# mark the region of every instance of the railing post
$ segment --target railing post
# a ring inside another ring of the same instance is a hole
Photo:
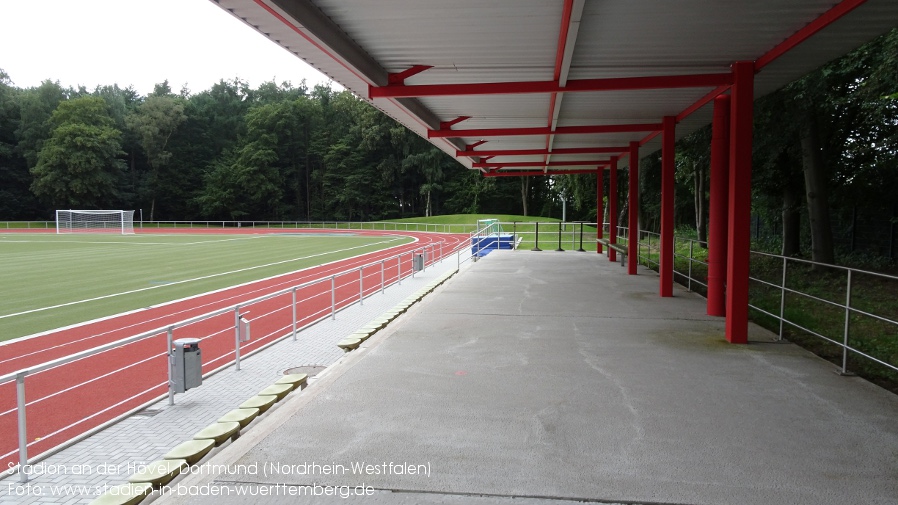
[[[785,296],[786,291],[785,291],[787,267],[787,259],[784,255],[783,260],[782,278],[781,287],[781,296],[779,330],[779,336],[778,340],[783,340],[784,332],[784,318]]]
[[[240,321],[239,304],[235,308],[234,316],[235,322],[235,371],[240,371]]]
[[[175,395],[173,386],[172,367],[174,357],[172,348],[173,344],[173,327],[170,326],[167,331],[167,350],[166,354],[168,358],[167,361],[168,368],[167,372],[168,380],[168,405],[171,406],[175,405],[174,399]]]
[[[563,248],[562,247],[562,224],[563,223],[559,222],[558,227],[558,247],[555,252],[564,252]]]
[[[579,252],[586,252],[583,248],[583,222],[580,223],[579,244],[579,249],[576,250]]]
[[[690,239],[689,242],[689,251],[688,274],[687,289],[690,293],[691,291],[692,273],[693,255],[694,241]]]
[[[27,445],[26,403],[25,392],[25,376],[27,372],[19,372],[16,377],[17,408],[18,418],[19,467],[19,478],[20,482],[24,483],[28,482],[28,473],[26,470],[28,462]]]
[[[532,251],[541,251],[541,250],[538,246],[539,223],[538,221],[537,221],[535,224],[535,245]]]
[[[297,289],[295,286],[292,290],[292,340],[296,342],[297,336],[297,312],[296,295]]]
[[[335,276],[331,276],[331,292],[332,312],[332,320],[335,320]]]
[[[851,290],[852,282],[852,270],[849,268],[847,281],[845,309],[845,317],[843,339],[843,354],[841,375],[852,375],[847,370],[847,361],[848,345],[850,321]]]

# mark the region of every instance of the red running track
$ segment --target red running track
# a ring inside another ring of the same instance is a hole
[[[411,252],[434,244],[433,257],[428,250],[428,262],[439,260],[438,254],[447,255],[468,241],[468,235],[409,232],[350,231],[355,234],[374,236],[409,236],[418,241],[295,272],[69,328],[35,337],[13,341],[0,347],[0,376],[135,335],[150,331],[272,293],[320,279],[327,280],[296,291],[298,329],[331,313],[331,277],[351,269],[357,270],[335,278],[336,310],[359,301],[359,266],[375,263],[363,270],[365,297],[381,289],[381,274],[387,286],[411,273]],[[161,332],[135,342],[41,372],[28,375],[25,380],[29,460],[102,424],[167,393],[167,374],[166,333]],[[203,373],[209,372],[234,360],[234,312],[229,312],[174,330],[173,338],[202,337]],[[290,332],[293,319],[292,292],[240,309],[251,320],[252,340],[240,345],[241,357]],[[18,462],[17,414],[15,382],[0,383],[0,464],[5,469],[10,462]],[[223,233],[221,229],[209,230],[189,229],[185,233]],[[300,230],[304,233],[339,233],[333,230]],[[232,230],[238,233],[260,233],[268,230]],[[284,233],[282,229],[272,229],[270,233]],[[404,255],[400,264],[394,256]]]

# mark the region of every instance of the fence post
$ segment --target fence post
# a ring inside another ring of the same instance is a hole
[[[692,272],[693,259],[693,255],[694,241],[690,239],[689,242],[689,255],[688,272],[687,291],[691,292]]]
[[[235,350],[235,371],[240,371],[240,321],[239,304],[235,308]]]
[[[541,251],[541,250],[538,246],[539,223],[538,221],[537,221],[535,224],[535,245],[532,251]]]
[[[297,338],[297,317],[296,310],[297,312],[296,301],[296,295],[297,289],[295,286],[292,290],[292,338],[295,342]]]
[[[579,245],[579,249],[576,250],[579,252],[586,252],[583,248],[583,222],[580,223]]]
[[[563,248],[562,247],[562,224],[563,223],[559,222],[558,227],[558,247],[555,252],[564,252]]]
[[[168,405],[173,407],[175,392],[174,394],[172,371],[173,352],[172,348],[173,344],[173,327],[170,326],[167,331],[167,362],[168,368],[167,372],[168,380]]]
[[[785,292],[787,265],[787,259],[784,255],[783,260],[783,266],[781,288],[781,297],[779,329],[779,336],[778,340],[783,340],[784,328],[784,316],[785,296],[786,290]]]
[[[26,372],[19,372],[16,377],[17,410],[18,412],[18,432],[19,454],[19,478],[20,482],[24,483],[28,482],[28,474],[26,470],[28,462],[27,449],[27,435],[26,412],[25,383],[24,383]]]
[[[847,361],[848,345],[850,321],[851,288],[852,282],[852,270],[849,268],[847,281],[845,309],[845,317],[843,339],[843,354],[841,375],[854,375],[847,371]]]
[[[332,320],[335,320],[335,276],[331,276],[331,292],[332,312]]]

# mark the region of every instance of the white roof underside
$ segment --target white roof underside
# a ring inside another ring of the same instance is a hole
[[[742,1],[696,0],[573,0],[571,20],[565,25],[564,0],[211,0],[361,97],[368,99],[369,85],[386,86],[389,73],[398,73],[418,64],[434,67],[406,79],[406,85],[553,81],[563,24],[571,30],[562,62],[561,81],[604,78],[729,73],[732,62],[756,60],[836,5],[836,0],[764,0]],[[552,93],[471,95],[369,100],[376,106],[425,138],[428,130],[440,129],[440,122],[470,115],[453,129],[545,128],[553,122]],[[765,67],[756,75],[755,96],[767,94],[898,25],[898,0],[868,0]],[[710,92],[714,87],[559,93],[557,127],[612,124],[659,123],[663,116],[677,115]],[[480,149],[547,149],[620,146],[647,138],[648,132],[492,137]],[[710,123],[711,105],[706,105],[677,124],[678,138]],[[431,139],[432,143],[450,155],[481,138]],[[582,161],[607,159],[609,155],[555,155],[551,161]],[[542,161],[544,156],[499,157],[491,161]],[[642,156],[659,149],[660,135],[641,147]],[[470,169],[475,159],[461,156],[458,161]]]

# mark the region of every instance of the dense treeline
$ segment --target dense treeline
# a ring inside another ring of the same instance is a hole
[[[450,157],[350,93],[334,91],[331,87],[265,83],[255,90],[240,81],[222,81],[202,93],[174,93],[164,82],[146,97],[114,85],[93,90],[65,88],[50,80],[35,88],[17,89],[0,73],[0,220],[51,219],[56,208],[138,208],[146,220],[218,219],[225,220],[372,220],[450,213],[523,213],[525,204],[538,212],[552,212],[548,181],[532,183],[526,200],[521,199],[521,182],[511,179],[487,179],[463,169]]]
[[[854,256],[853,260],[881,262],[881,258],[898,258],[898,124],[898,28],[756,101],[752,182],[752,234],[757,247],[791,256],[803,255],[825,263],[833,263],[836,257]],[[710,124],[677,142],[676,222],[681,231],[690,231],[706,241],[711,132]],[[658,231],[660,216],[660,151],[643,158],[640,172],[641,228]],[[580,203],[594,196],[595,178],[577,175],[564,183],[573,186],[571,192]],[[626,226],[626,177],[621,178],[622,210],[617,222]]]
[[[595,175],[549,178],[484,178],[459,166],[454,160],[349,92],[336,92],[329,87],[266,83],[252,90],[242,81],[222,81],[202,93],[174,92],[164,82],[146,97],[114,85],[93,90],[67,89],[50,80],[34,88],[18,89],[0,70],[0,220],[51,219],[55,208],[138,208],[146,220],[372,220],[454,213],[497,213],[561,217],[561,198],[567,201],[568,220],[595,220]],[[871,256],[896,258],[898,174],[898,29],[756,101],[753,176],[753,235],[764,247],[791,255],[805,254],[823,262],[833,262],[835,254],[860,251]],[[677,225],[706,238],[710,125],[681,140],[677,146]],[[657,230],[659,217],[660,152],[642,159],[640,227]],[[625,224],[627,177],[620,177],[620,215],[604,219]]]

